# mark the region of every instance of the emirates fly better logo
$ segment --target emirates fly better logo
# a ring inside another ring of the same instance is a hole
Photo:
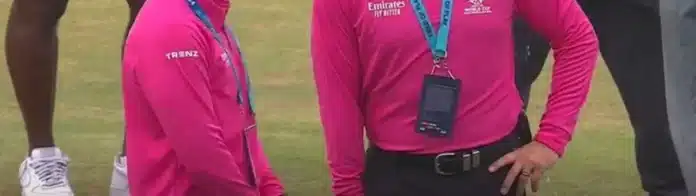
[[[397,16],[401,15],[401,10],[406,6],[406,2],[397,0],[398,1],[388,1],[372,2],[368,2],[367,7],[368,5],[368,11],[372,12],[375,18],[379,18],[393,16]]]
[[[470,15],[488,14],[492,13],[492,10],[490,6],[485,5],[484,0],[468,0],[471,5],[471,6],[465,9],[465,14]]]

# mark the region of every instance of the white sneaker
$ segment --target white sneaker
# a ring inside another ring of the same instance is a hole
[[[62,153],[57,147],[49,147],[47,148],[38,148],[31,151],[31,155],[22,162],[19,172],[19,178],[22,191],[21,196],[74,196],[73,192],[70,186],[68,178],[68,164],[69,160],[67,156]]]
[[[127,177],[126,160],[126,156],[117,156],[114,162],[114,166],[112,174],[110,189],[110,196],[129,196],[129,189]]]

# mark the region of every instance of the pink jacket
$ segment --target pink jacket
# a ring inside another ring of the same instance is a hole
[[[222,49],[205,26],[193,13],[184,0],[148,0],[140,12],[126,42],[123,67],[123,90],[126,124],[129,182],[132,196],[280,196],[284,191],[278,179],[273,173],[259,141],[255,120],[245,96],[242,105],[238,104],[235,94],[238,86],[231,69],[225,63]],[[232,56],[231,61],[238,71],[243,94],[248,93],[244,67],[234,40],[223,28],[229,4],[228,0],[199,0],[200,5],[220,32]]]

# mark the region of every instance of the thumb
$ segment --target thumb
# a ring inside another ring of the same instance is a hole
[[[494,172],[498,170],[500,168],[513,163],[515,162],[517,151],[514,151],[507,154],[496,161],[488,168],[489,172]]]

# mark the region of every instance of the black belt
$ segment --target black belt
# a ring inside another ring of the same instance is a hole
[[[379,159],[388,160],[397,166],[423,168],[432,169],[436,174],[447,176],[466,173],[473,170],[482,168],[485,169],[491,164],[501,157],[524,144],[528,143],[531,139],[531,135],[528,122],[526,116],[521,115],[516,127],[512,133],[497,141],[490,144],[470,149],[466,149],[449,152],[445,152],[437,154],[418,155],[405,152],[388,151],[381,149],[375,145],[371,145],[367,153],[374,153]]]

